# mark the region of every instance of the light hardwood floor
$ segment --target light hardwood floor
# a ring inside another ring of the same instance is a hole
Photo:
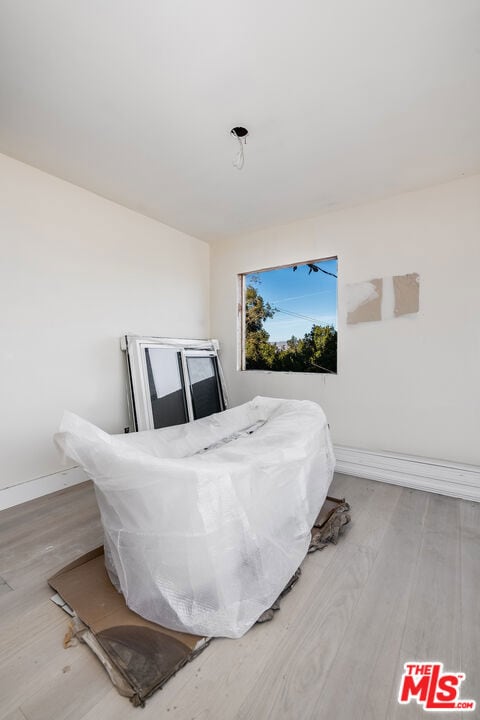
[[[69,618],[51,602],[46,578],[76,557],[101,543],[102,534],[92,487],[89,482],[0,513],[0,720],[120,720],[127,718],[186,720],[405,720],[426,717],[446,717],[445,713],[426,713],[417,705],[399,706],[396,699],[403,663],[409,660],[441,660],[448,670],[467,673],[461,697],[480,701],[480,504],[464,501],[337,474],[330,494],[347,498],[352,506],[352,523],[338,544],[307,557],[300,582],[284,600],[273,622],[255,627],[240,640],[217,639],[148,701],[145,709],[136,709],[112,687],[101,665],[83,644],[64,650],[62,642]],[[480,710],[463,716],[474,720]]]

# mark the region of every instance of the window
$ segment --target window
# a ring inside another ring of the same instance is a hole
[[[223,409],[220,399],[217,360],[213,355],[206,356],[200,353],[187,353],[186,358],[190,381],[190,387],[193,409],[194,418],[198,419],[220,411]]]
[[[131,423],[134,430],[145,430],[177,425],[221,411],[226,408],[226,400],[217,350],[219,344],[215,341],[178,340],[159,338],[145,338],[133,336],[126,336],[122,340],[122,347],[126,352],[130,391]]]
[[[333,257],[246,273],[239,276],[239,369],[320,373],[337,373],[337,258]]]
[[[177,350],[173,349],[149,346],[144,347],[148,381],[148,388],[152,412],[153,428],[164,427],[165,420],[170,425],[182,424],[188,421],[188,412],[181,355]]]

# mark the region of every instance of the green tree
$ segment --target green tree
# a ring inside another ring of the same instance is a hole
[[[277,351],[272,364],[273,370],[320,373],[329,372],[335,373],[337,366],[337,331],[331,326],[323,326],[314,324],[309,332],[301,340],[294,337],[287,341],[285,348]]]
[[[246,369],[271,369],[273,361],[275,357],[276,347],[269,342],[269,333],[263,328],[263,324],[266,319],[274,316],[275,311],[268,302],[266,303],[253,285],[249,285],[246,289],[245,314],[245,329],[246,333],[245,344]]]
[[[304,359],[305,365],[305,371],[316,372],[337,372],[337,332],[334,327],[329,325],[323,326],[314,324],[310,332],[303,337],[301,353]]]

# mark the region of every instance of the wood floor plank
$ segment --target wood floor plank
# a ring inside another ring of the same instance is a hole
[[[25,698],[42,687],[51,673],[51,667],[63,667],[66,662],[65,658],[66,652],[62,644],[63,638],[68,626],[66,619],[59,617],[52,602],[52,613],[48,612],[48,605],[46,608],[49,618],[39,625],[33,623],[26,619],[24,625],[22,621],[2,632],[2,650],[0,656],[0,696],[2,699],[1,712],[9,712],[21,705]],[[3,635],[7,636],[7,642],[3,642]],[[33,616],[38,613],[33,610]],[[18,633],[15,638],[15,628]],[[69,657],[74,657],[72,652]],[[79,658],[81,653],[76,653]]]
[[[352,525],[348,533],[348,542],[338,546],[334,562],[310,595],[298,616],[298,626],[279,650],[279,654],[283,659],[281,671],[277,663],[271,663],[260,675],[247,699],[240,708],[238,717],[248,719],[259,717],[285,719],[292,717],[304,718],[321,717],[314,711],[316,700],[325,681],[363,589],[367,582],[392,512],[399,497],[398,488],[377,483],[364,483],[363,490],[354,478],[340,478],[337,487],[343,483],[349,499],[355,496],[355,490],[361,494],[350,503],[357,508]],[[276,703],[271,704],[272,693]],[[353,491],[348,493],[349,486]]]
[[[2,720],[29,720],[24,714],[19,707],[11,712],[7,715],[1,715],[1,708],[0,711],[0,716]]]
[[[477,707],[476,713],[466,712],[461,715],[466,719],[473,720],[480,711],[480,531],[480,503],[465,501],[459,501],[461,530],[460,549],[461,577],[461,664],[459,669],[466,674],[466,678],[461,687],[461,695],[463,699],[476,699]]]
[[[413,581],[409,593],[409,601],[403,636],[398,655],[398,683],[404,663],[412,660],[442,661],[447,671],[461,672],[461,586],[460,563],[460,500],[429,494],[423,525],[422,541],[418,548],[418,560]],[[416,720],[424,711],[414,702],[407,706],[399,706],[394,690],[398,690],[398,685],[392,691],[387,717],[397,720]]]
[[[13,589],[7,582],[4,578],[0,577],[0,595],[13,591]]]
[[[20,708],[29,720],[80,720],[90,708],[94,707],[109,690],[111,686],[110,682],[103,668],[98,660],[92,656],[90,650],[85,646],[66,649],[58,654],[54,661],[50,662],[42,674],[42,683],[33,692],[29,690],[26,697],[21,703]]]
[[[4,510],[0,514],[1,519],[0,530],[2,541],[2,549],[12,538],[16,545],[28,538],[31,532],[35,532],[45,526],[44,519],[47,515],[51,523],[72,515],[93,513],[99,515],[92,483],[88,481],[74,486]]]
[[[375,556],[373,549],[349,544],[349,553],[337,552],[335,560],[324,577],[323,593],[316,589],[307,599],[304,605],[305,610],[294,630],[282,643],[278,650],[277,661],[269,663],[256,678],[247,697],[239,710],[238,718],[252,720],[261,716],[266,720],[296,718],[310,718],[317,699],[317,688],[322,686],[337,652],[338,642],[343,636],[358,600],[359,595],[369,576]]]
[[[62,643],[68,624],[68,617],[49,600],[53,592],[46,583],[48,577],[67,563],[102,542],[103,535],[91,482],[0,512],[0,564],[11,591],[0,595],[0,696],[2,700],[0,715],[25,710],[21,706],[26,699],[44,691],[54,677],[61,689],[68,682],[64,677],[63,668],[68,665]],[[88,648],[81,648],[72,659],[71,666],[74,672],[79,662],[88,665],[95,677],[104,671],[92,664]]]
[[[44,534],[36,547],[40,548],[40,552],[32,552],[32,556],[28,558],[28,547],[22,546],[19,556],[19,565],[15,564],[15,553],[12,554],[8,569],[4,570],[2,576],[11,588],[21,591],[26,591],[33,586],[44,584],[45,580],[70,562],[103,543],[103,532],[98,522],[86,522],[83,526],[64,528],[57,526],[56,530],[51,528],[48,534]],[[54,538],[57,531],[62,540],[58,541]]]
[[[0,513],[0,576],[13,588],[32,586],[34,579],[42,580],[52,574],[76,556],[80,555],[104,541],[99,513],[91,483],[86,483],[52,495],[49,506],[44,497],[15,508],[11,508]]]
[[[398,682],[398,654],[403,632],[408,605],[408,588],[411,583],[417,559],[427,499],[426,494],[403,490],[388,519],[388,525],[370,575],[355,609],[323,687],[317,686],[318,694],[312,717],[341,720],[385,720],[394,685]]]

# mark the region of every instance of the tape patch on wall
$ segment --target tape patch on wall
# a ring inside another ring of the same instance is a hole
[[[416,273],[409,273],[409,274],[393,277],[394,295],[395,299],[394,314],[396,317],[408,314],[418,313],[419,309],[419,275]]]
[[[419,276],[416,272],[385,278],[378,278],[363,282],[346,285],[347,315],[347,324],[353,324],[376,321],[418,313],[419,309]]]
[[[383,287],[383,281],[381,278],[355,284],[347,285],[347,323],[351,324],[363,322],[376,321],[381,319],[381,311]]]

